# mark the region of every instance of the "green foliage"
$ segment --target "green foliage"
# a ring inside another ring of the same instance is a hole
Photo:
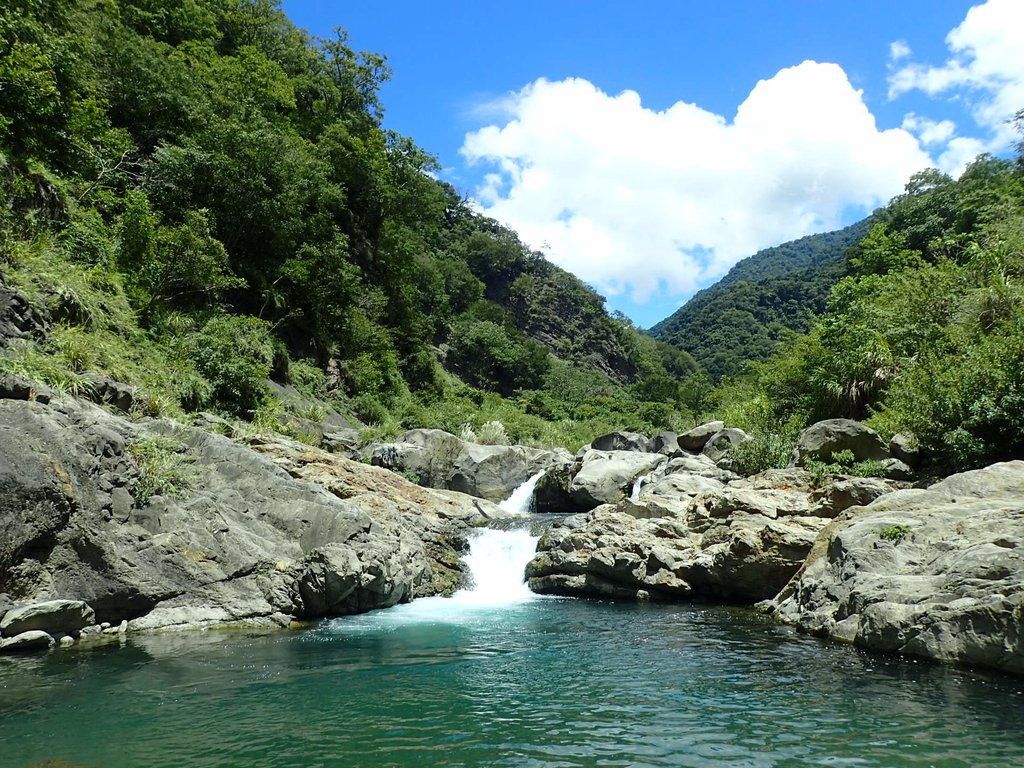
[[[823,312],[830,287],[845,273],[844,255],[867,233],[870,219],[838,231],[811,236],[762,251],[737,263],[724,278],[714,285],[699,292],[674,314],[653,327],[649,332],[655,337],[689,353],[710,375],[715,382],[742,372],[747,361],[767,359],[795,335],[809,331],[815,317]]]
[[[910,529],[907,525],[897,524],[880,529],[878,533],[880,538],[886,541],[892,542],[894,544],[898,544],[910,533]]]
[[[193,485],[194,478],[189,466],[191,459],[186,452],[185,446],[175,440],[165,437],[140,437],[129,442],[128,449],[138,468],[138,477],[129,488],[137,504],[144,507],[154,495],[179,496]]]
[[[256,318],[237,315],[216,314],[212,317],[187,342],[190,354],[197,368],[212,385],[214,399],[222,408],[236,415],[252,414],[266,400],[268,393],[265,381],[269,377],[274,356],[274,351],[268,324]]]

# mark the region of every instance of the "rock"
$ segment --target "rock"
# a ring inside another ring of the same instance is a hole
[[[138,392],[135,387],[117,381],[103,374],[92,371],[88,371],[82,374],[82,378],[91,384],[90,397],[97,403],[109,405],[125,413],[131,412],[136,403]]]
[[[570,486],[573,478],[579,471],[581,464],[575,463],[557,466],[547,471],[536,484],[534,494],[535,512],[540,513],[547,513],[570,514],[588,511],[591,507],[577,502],[570,493]]]
[[[464,441],[446,432],[430,429],[416,429],[402,433],[394,443],[375,447],[371,455],[371,463],[399,472],[424,486],[458,491],[496,502],[506,499],[515,489],[537,472],[572,463],[572,457],[564,450],[549,451],[521,446],[481,445]]]
[[[904,481],[911,481],[915,478],[915,474],[911,467],[899,459],[893,458],[889,458],[882,461],[883,468],[882,473],[884,477],[891,480]]]
[[[8,638],[0,639],[0,653],[9,653],[26,652],[49,649],[55,645],[54,638],[42,630],[30,630]]]
[[[898,433],[891,438],[888,448],[892,457],[902,462],[910,468],[917,468],[920,464],[920,448],[917,438],[913,435],[909,433]]]
[[[824,529],[801,570],[772,602],[774,615],[809,632],[873,649],[1024,674],[1024,511],[1024,461],[1014,461],[952,476],[926,489],[897,490],[841,515]]]
[[[701,476],[680,477],[669,475],[639,494],[641,499],[602,505],[585,514],[572,516],[553,528],[539,541],[537,554],[527,567],[528,584],[536,592],[582,596],[609,596],[634,599],[690,599],[700,597],[751,603],[770,597],[797,571],[826,520],[810,514],[809,493],[799,491],[719,488],[690,497],[688,482],[718,482]]]
[[[0,622],[0,633],[6,636],[15,635],[33,630],[43,630],[53,634],[65,633],[79,630],[95,621],[95,613],[89,605],[79,600],[60,599],[28,604],[8,610]]]
[[[734,447],[752,439],[748,434],[738,428],[727,428],[719,431],[712,436],[703,447],[702,454],[716,462],[723,458]]]
[[[227,420],[217,415],[205,412],[196,413],[192,418],[192,424],[195,426],[210,432],[228,437],[233,437],[236,431],[233,425]]]
[[[0,399],[35,400],[44,404],[49,403],[50,399],[55,396],[52,390],[46,386],[30,379],[12,374],[0,375]]]
[[[893,488],[883,480],[877,478],[839,477],[832,482],[811,492],[811,500],[813,507],[813,514],[820,517],[833,518],[850,507],[867,505],[883,495],[892,492]]]
[[[0,399],[0,591],[29,604],[72,595],[91,605],[97,616],[88,623],[110,622],[116,632],[125,618],[133,630],[235,623],[278,625],[333,610],[365,610],[422,595],[451,593],[465,580],[459,556],[468,529],[505,513],[494,504],[457,493],[420,487],[395,474],[276,435],[251,437],[247,446],[199,429],[156,419],[133,422],[89,403],[63,398],[50,404]],[[138,494],[139,466],[129,447],[141,439],[170,443],[167,459],[181,476],[178,493],[142,496]],[[316,591],[318,567],[326,585],[341,563],[350,563],[355,571],[341,575],[359,583],[353,599]]]
[[[674,473],[652,482],[642,487],[640,493],[640,501],[653,496],[664,496],[678,498],[695,496],[705,492],[722,490],[725,486],[721,480],[696,474],[686,473]]]
[[[0,347],[5,346],[9,340],[44,335],[49,324],[49,318],[38,308],[31,304],[23,294],[16,290],[6,287],[0,278]]]
[[[618,431],[603,435],[593,440],[590,445],[591,449],[601,451],[631,451],[644,453],[651,452],[651,440],[642,434],[622,431]]]
[[[667,431],[660,433],[653,438],[651,442],[650,451],[672,457],[681,456],[683,452],[679,445],[678,438],[680,437],[674,432]]]
[[[75,638],[70,635],[64,635],[59,638],[58,643],[61,648],[69,648],[75,644]]]
[[[686,455],[684,456],[670,459],[659,471],[659,476],[665,476],[679,473],[698,475],[702,477],[717,479],[723,483],[728,483],[739,480],[739,475],[727,470],[718,467],[714,461],[703,455]]]
[[[585,454],[581,468],[572,479],[569,486],[569,493],[575,505],[581,508],[592,509],[601,504],[618,501],[629,496],[636,477],[647,473],[666,460],[663,455],[628,451],[600,451],[591,449]]]
[[[847,419],[830,419],[815,423],[800,433],[789,466],[801,466],[811,459],[827,462],[831,461],[835,452],[852,451],[855,461],[882,460],[889,457],[888,449],[876,432],[862,423]]]
[[[725,428],[725,423],[721,421],[711,421],[703,424],[679,436],[677,441],[680,448],[685,451],[692,453],[700,453],[709,440],[716,434]]]

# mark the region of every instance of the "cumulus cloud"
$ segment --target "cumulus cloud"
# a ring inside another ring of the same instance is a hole
[[[992,132],[990,138],[984,142],[966,139],[959,144],[974,142],[985,151],[999,151],[1008,147],[1014,138],[1014,131],[1007,121],[1024,106],[1024,3],[1019,0],[989,0],[970,9],[962,22],[947,35],[946,40],[951,56],[943,65],[937,66],[909,63],[895,70],[889,77],[889,93],[891,99],[914,90],[920,90],[932,96],[949,95],[967,103],[976,122]]]
[[[612,296],[629,291],[638,303],[657,293],[680,296],[723,274],[735,261],[767,246],[839,226],[850,209],[870,210],[900,191],[911,173],[933,164],[916,137],[904,128],[881,130],[840,66],[807,61],[759,82],[730,119],[682,101],[661,112],[645,108],[635,91],[609,95],[584,79],[538,80],[502,101],[506,118],[467,135],[461,151],[470,162],[487,164],[489,172],[476,196],[483,211],[515,228],[531,246],[545,250],[549,258]]]
[[[890,43],[890,60],[894,62],[907,57],[912,53],[910,46],[903,40],[898,40]]]

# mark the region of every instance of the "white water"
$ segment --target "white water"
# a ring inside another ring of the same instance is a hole
[[[545,474],[545,470],[541,470],[515,489],[509,497],[498,504],[504,511],[514,514],[529,514],[532,510],[534,493],[536,485],[540,478]]]
[[[333,631],[377,630],[381,627],[421,623],[445,623],[458,624],[475,621],[482,612],[512,608],[539,598],[526,585],[524,576],[525,566],[535,553],[538,537],[531,534],[527,528],[505,530],[482,528],[472,532],[469,537],[469,552],[462,558],[469,572],[471,585],[449,597],[426,597],[388,609],[332,620],[329,625]],[[524,512],[532,503],[533,489],[543,472],[539,472],[514,491],[500,506],[508,512]]]
[[[638,477],[635,479],[630,499],[632,501],[639,501],[640,492],[643,485],[647,483],[651,478],[651,474],[647,474]]]

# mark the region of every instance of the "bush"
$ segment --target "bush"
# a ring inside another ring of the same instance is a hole
[[[236,415],[245,416],[255,413],[268,396],[267,380],[274,360],[274,348],[268,323],[253,317],[219,314],[211,318],[189,341],[190,354],[197,368],[211,383],[216,403],[225,410]]]

